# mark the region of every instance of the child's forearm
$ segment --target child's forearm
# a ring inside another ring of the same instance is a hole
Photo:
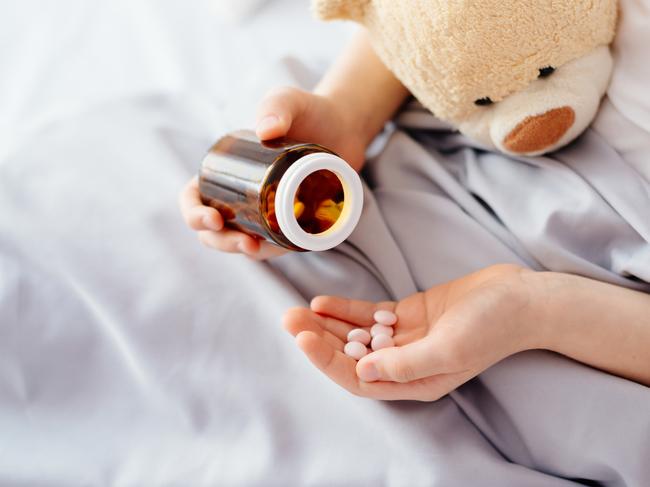
[[[531,306],[535,311],[533,326],[538,327],[542,337],[541,347],[557,352],[589,365],[650,386],[650,295],[576,276],[553,273],[527,273],[527,277],[538,291],[532,295],[543,297]]]
[[[315,93],[326,97],[336,104],[341,111],[347,115],[351,127],[368,144],[381,131],[385,124],[394,114],[409,94],[406,89],[383,64],[373,50],[366,32],[362,30],[356,34],[351,43],[315,89]]]

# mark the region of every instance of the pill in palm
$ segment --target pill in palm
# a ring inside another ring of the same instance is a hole
[[[364,345],[368,345],[371,340],[371,334],[364,329],[360,328],[355,328],[348,333],[347,338],[347,342],[358,342]]]
[[[348,342],[344,347],[344,353],[348,356],[355,359],[355,360],[359,360],[365,356],[369,352],[364,344],[359,342],[354,341],[352,342]]]
[[[385,348],[389,348],[395,346],[393,339],[387,335],[381,334],[375,336],[372,340],[371,345],[372,351],[377,351]]]
[[[397,321],[397,316],[393,312],[386,310],[379,310],[374,313],[373,319],[374,317],[375,322],[386,326],[390,326],[394,325]]]
[[[380,335],[388,335],[386,336],[392,337],[394,333],[394,331],[393,327],[384,325],[377,323],[371,328],[370,335],[373,337]]]

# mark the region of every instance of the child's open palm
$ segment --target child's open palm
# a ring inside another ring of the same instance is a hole
[[[525,315],[529,298],[521,278],[528,271],[513,265],[495,266],[396,302],[375,303],[332,297],[316,297],[311,304],[311,310],[300,308],[290,309],[285,318],[285,328],[297,338],[297,343],[315,366],[348,391],[361,396],[389,400],[409,399],[430,401],[440,398],[502,359],[523,350],[536,348],[537,333],[530,332]],[[358,362],[342,353],[347,334],[354,327],[367,327],[373,325],[373,313],[381,308],[395,312],[398,317],[394,337],[396,346],[371,353]]]

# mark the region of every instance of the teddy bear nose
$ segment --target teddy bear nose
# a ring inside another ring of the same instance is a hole
[[[572,108],[567,106],[550,110],[543,114],[529,117],[524,120],[515,127],[506,137],[503,143],[506,149],[513,153],[521,154],[532,153],[542,151],[558,142],[567,131],[571,128],[575,121],[576,115]]]

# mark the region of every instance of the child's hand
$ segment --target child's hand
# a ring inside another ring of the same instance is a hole
[[[197,177],[194,177],[185,187],[180,194],[179,203],[186,224],[192,229],[198,232],[198,240],[206,246],[218,250],[231,253],[241,253],[258,260],[262,260],[287,253],[284,249],[265,241],[261,241],[244,233],[225,227],[223,218],[216,209],[203,205],[200,196]]]
[[[284,136],[303,142],[317,143],[337,153],[357,171],[363,166],[366,148],[408,96],[408,92],[374,53],[367,32],[360,30],[346,51],[328,72],[315,89],[318,94],[306,92],[295,88],[283,88],[272,91],[259,106],[257,120],[257,134],[260,139],[267,140]],[[199,232],[199,239],[205,244],[216,249],[231,252],[241,252],[255,258],[262,259],[284,253],[282,249],[266,242],[260,242],[249,236],[223,227],[224,223],[220,214],[214,209],[203,206],[200,199],[196,180],[192,180],[183,191],[180,198],[181,209],[188,225]]]
[[[411,296],[399,302],[372,303],[333,297],[316,297],[311,304],[311,310],[299,308],[290,310],[285,317],[285,328],[296,337],[298,345],[315,366],[344,388],[356,395],[385,400],[437,400],[497,362],[515,353],[537,347],[542,331],[535,328],[536,321],[530,318],[528,289],[522,277],[529,271],[510,264],[493,267]],[[371,353],[358,362],[342,353],[347,334],[352,328],[372,326],[374,311],[385,308],[396,313],[399,319],[394,328],[396,346]]]
[[[304,142],[318,143],[336,152],[357,170],[363,165],[366,143],[356,136],[358,132],[345,117],[344,110],[340,109],[328,98],[293,88],[283,88],[272,91],[261,103],[258,112],[257,135],[262,141],[285,136]],[[267,242],[256,239],[241,232],[225,227],[222,216],[216,209],[203,205],[200,197],[197,178],[195,176],[185,187],[180,195],[179,202],[183,216],[188,226],[198,232],[199,241],[210,248],[233,253],[242,253],[252,258],[262,260],[285,254],[286,250]]]
[[[334,99],[294,88],[285,87],[272,90],[264,99],[258,108],[256,134],[262,141],[284,136],[300,141],[319,144],[335,152],[350,164],[355,170],[360,170],[363,165],[366,147],[368,142],[361,134],[362,128],[352,112],[355,108],[337,104]]]

